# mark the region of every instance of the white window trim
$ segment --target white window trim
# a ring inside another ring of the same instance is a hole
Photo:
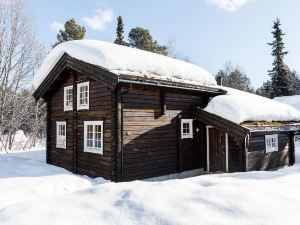
[[[271,135],[265,135],[265,145],[266,153],[271,152],[279,151],[278,150],[278,134],[275,134]],[[275,147],[269,146],[268,144],[268,140],[269,138],[271,144],[271,141],[274,137],[275,143]]]
[[[193,138],[193,119],[181,119],[181,139],[189,138]],[[183,125],[184,123],[188,123],[189,124],[190,132],[191,133],[185,134],[183,132]]]
[[[66,136],[67,130],[66,122],[64,121],[59,121],[61,122],[56,122],[56,148],[66,149],[66,144],[67,140]],[[60,145],[58,142],[58,139],[60,135],[59,134],[59,126],[61,125],[65,126],[65,134],[64,139],[65,137],[64,145]]]
[[[103,148],[104,144],[103,139],[103,121],[84,121],[84,152],[94,153],[103,155]],[[95,137],[94,126],[97,125],[101,125],[101,148],[89,147],[87,145],[87,126],[89,125],[93,125],[93,143],[94,145]]]
[[[64,88],[64,111],[68,111],[73,110],[73,103],[71,106],[67,106],[66,104],[67,100],[67,91],[71,89],[73,90],[72,99],[74,94],[73,86],[67,86],[65,87]]]
[[[89,87],[89,81],[85,82],[79,83],[77,85],[77,110],[82,110],[87,109],[88,111],[89,107],[89,90],[90,92]],[[86,105],[80,105],[80,87],[82,87],[83,86],[87,86],[88,88],[88,101]]]

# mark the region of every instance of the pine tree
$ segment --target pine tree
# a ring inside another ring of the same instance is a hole
[[[59,44],[63,42],[74,40],[80,40],[84,38],[86,31],[86,30],[84,26],[81,26],[76,23],[75,19],[72,18],[66,22],[64,26],[64,30],[60,30],[58,35],[57,36],[57,42],[52,46],[54,47]]]
[[[161,45],[156,41],[154,40],[153,39],[152,35],[151,35],[149,30],[144,28],[138,27],[131,29],[128,36],[129,38],[129,45],[132,47],[148,51],[164,55],[168,55],[168,50],[167,46]]]
[[[289,75],[286,65],[285,67],[284,59],[285,55],[289,52],[285,51],[284,50],[285,46],[284,48],[283,36],[286,34],[282,32],[280,20],[277,18],[274,22],[272,34],[275,40],[271,43],[267,43],[272,47],[272,55],[274,58],[274,60],[272,64],[273,66],[272,70],[269,71],[269,75],[271,79],[271,82],[273,90],[272,92],[273,94],[274,95],[270,97],[282,96],[286,96],[291,94],[289,90],[289,83],[288,85],[289,80],[288,79]]]
[[[116,44],[127,46],[128,45],[124,40],[124,27],[123,20],[121,16],[120,15],[117,19],[117,25],[116,34],[116,38],[114,42]]]

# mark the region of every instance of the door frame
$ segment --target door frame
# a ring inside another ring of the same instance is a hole
[[[209,148],[210,150],[209,145],[209,129],[216,129],[212,126],[208,125],[206,127],[206,136],[207,140],[206,138],[207,146],[207,169],[206,167],[207,172],[210,172],[210,157],[209,152],[210,154]],[[229,165],[228,148],[228,133],[225,133],[225,149],[226,155],[225,153],[226,168],[226,172],[230,171],[229,170]]]

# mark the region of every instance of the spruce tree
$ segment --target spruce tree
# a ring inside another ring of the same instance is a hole
[[[124,40],[124,27],[123,20],[121,16],[120,15],[117,19],[117,25],[116,34],[116,38],[114,42],[116,44],[127,46],[128,45]]]
[[[59,44],[63,42],[74,40],[80,40],[84,38],[86,31],[86,30],[84,26],[81,26],[76,23],[75,19],[72,18],[66,22],[64,26],[64,30],[60,30],[58,35],[57,36],[57,42],[52,46],[54,47]]]
[[[128,36],[129,38],[129,45],[132,47],[148,51],[164,55],[168,55],[168,50],[167,46],[161,45],[155,40],[153,40],[153,38],[149,30],[144,28],[138,27],[131,29]]]
[[[284,58],[286,54],[287,56],[288,51],[284,51],[285,46],[284,48],[283,36],[286,34],[282,32],[280,20],[277,18],[274,22],[272,34],[275,40],[271,43],[267,43],[272,47],[272,55],[274,58],[274,60],[272,64],[273,66],[272,70],[269,71],[269,75],[271,79],[272,89],[273,87],[272,96],[270,97],[282,96],[286,96],[291,94],[289,90],[289,72],[286,67],[284,62]]]

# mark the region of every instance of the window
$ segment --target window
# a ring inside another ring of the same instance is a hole
[[[278,151],[278,135],[276,134],[272,135],[265,135],[265,142],[266,148],[266,152],[269,152]]]
[[[187,138],[193,138],[193,119],[182,119],[181,122],[181,137],[182,139]]]
[[[85,109],[89,109],[89,82],[83,82],[85,83],[81,83],[77,84],[77,108],[78,110]]]
[[[56,122],[57,137],[56,138],[56,146],[57,148],[61,148],[66,149],[66,122]]]
[[[86,152],[90,152],[94,153],[103,154],[103,121],[85,121],[84,124],[84,151]]]
[[[68,87],[64,87],[64,111],[74,110],[73,109],[73,86],[66,86]]]

